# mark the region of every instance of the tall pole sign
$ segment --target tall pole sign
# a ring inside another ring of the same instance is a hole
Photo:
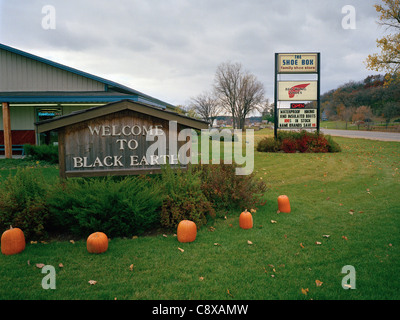
[[[274,99],[274,135],[276,140],[278,129],[316,129],[319,133],[320,127],[320,53],[275,53],[275,76]],[[306,74],[316,74],[318,79],[312,80],[298,80],[300,75]],[[296,79],[278,80],[280,74],[296,75]],[[278,108],[278,101],[291,102],[286,108]],[[306,108],[306,102],[316,101],[316,108]]]

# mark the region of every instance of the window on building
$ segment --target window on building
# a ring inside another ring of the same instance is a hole
[[[37,108],[36,111],[36,118],[37,122],[51,119],[55,117],[60,116],[62,115],[62,111],[61,107],[44,107],[42,108]],[[45,144],[57,144],[58,142],[58,136],[57,132],[49,131],[51,132],[41,133],[39,136],[39,143],[40,145]]]

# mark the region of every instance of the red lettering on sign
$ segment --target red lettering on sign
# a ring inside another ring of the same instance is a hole
[[[309,83],[307,84],[302,84],[294,86],[290,88],[288,94],[289,94],[289,98],[294,98],[295,95],[298,94],[308,86],[311,84]]]
[[[290,105],[292,109],[303,108],[305,108],[305,104],[303,103],[291,103]]]

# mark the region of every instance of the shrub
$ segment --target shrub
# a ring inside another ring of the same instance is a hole
[[[325,135],[325,139],[326,138],[328,142],[327,146],[328,148],[328,152],[334,153],[336,152],[340,152],[342,151],[340,145],[334,141],[332,137],[328,135]]]
[[[309,140],[309,144],[308,149],[311,151],[309,152],[318,153],[324,153],[328,152],[328,142],[326,138],[322,135],[315,135]]]
[[[144,232],[159,224],[160,217],[159,212],[162,202],[162,195],[157,183],[146,177],[127,177],[119,180],[109,177],[105,178],[81,179],[70,179],[59,185],[49,198],[49,208],[52,218],[52,226],[80,236],[85,236],[96,231],[101,231],[112,237],[130,236]]]
[[[207,217],[215,217],[215,212],[210,201],[206,198],[201,189],[200,173],[194,172],[191,167],[186,170],[177,169],[173,170],[168,166],[164,166],[162,174],[162,179],[163,187],[166,197],[163,202],[161,214],[161,225],[167,227],[176,228],[181,220],[190,220],[196,223],[197,227],[204,225],[207,221]]]
[[[256,180],[254,174],[246,175],[236,175],[237,164],[216,164],[198,165],[194,167],[195,171],[199,172],[201,180],[201,189],[206,198],[210,201],[217,212],[225,215],[230,209],[238,209],[253,208],[261,204],[263,194],[267,190],[265,183],[259,180]]]
[[[18,227],[22,229],[27,239],[40,239],[46,236],[45,227],[48,221],[49,216],[46,202],[46,198],[48,191],[48,185],[39,171],[28,168],[18,169],[14,176],[9,176],[4,182],[0,184],[0,226],[1,230],[8,229],[11,224],[14,227]]]
[[[297,149],[297,145],[296,140],[290,138],[286,138],[282,140],[281,145],[281,149],[286,153],[295,153]]]
[[[35,145],[25,144],[24,146],[24,150],[27,157],[33,160],[40,160],[55,164],[59,163],[58,162],[58,146],[50,145]]]
[[[304,131],[303,130],[300,134],[300,135],[296,142],[297,145],[296,146],[297,151],[302,152],[300,153],[310,152],[309,147],[310,142],[312,139],[312,137]]]
[[[276,152],[281,151],[289,153],[300,152],[302,153],[307,152],[340,152],[341,148],[330,136],[326,136],[321,133],[316,132],[312,133],[305,130],[299,131],[280,131],[276,140],[272,137],[267,137],[258,142],[257,151],[264,152]]]
[[[280,151],[280,147],[281,145],[280,141],[275,140],[275,138],[273,137],[267,137],[263,139],[257,144],[257,151],[262,152],[276,152]]]

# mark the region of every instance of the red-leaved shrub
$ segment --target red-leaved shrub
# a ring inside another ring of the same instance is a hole
[[[297,145],[296,140],[288,138],[284,139],[283,138],[281,145],[281,149],[286,153],[295,153],[297,149]]]
[[[330,136],[326,136],[321,133],[315,132],[314,133],[304,130],[300,131],[280,131],[276,140],[272,137],[267,137],[259,141],[257,147],[257,151],[262,152],[277,152],[282,151],[288,153],[292,153],[299,152],[303,153],[310,152],[314,153],[337,152],[341,151],[340,147]]]

